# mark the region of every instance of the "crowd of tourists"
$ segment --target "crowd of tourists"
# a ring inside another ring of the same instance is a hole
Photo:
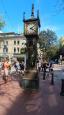
[[[26,67],[25,68],[25,64],[24,61],[20,62],[16,59],[12,62],[11,61],[10,62],[8,58],[4,58],[4,59],[0,61],[0,75],[3,79],[5,83],[6,83],[10,74],[14,72],[13,71],[18,73],[22,73],[20,74],[24,75]],[[43,71],[44,73],[45,74],[48,68],[48,72],[54,71],[53,70],[53,66],[52,62],[50,63],[49,63],[44,59],[39,59],[41,58],[37,59],[37,63],[36,61],[37,66],[36,64],[37,70],[38,72]]]
[[[52,61],[50,62],[49,62],[44,59],[39,58],[38,60],[37,58],[37,69],[40,73],[40,71],[46,72],[47,71],[51,72],[53,69],[53,65]]]
[[[25,65],[23,60],[21,63],[16,59],[12,62],[11,61],[10,62],[8,58],[4,58],[4,59],[0,61],[0,75],[3,79],[5,83],[7,83],[9,75],[12,73],[13,73],[13,71],[18,73],[18,72],[22,74],[23,76],[25,71]]]

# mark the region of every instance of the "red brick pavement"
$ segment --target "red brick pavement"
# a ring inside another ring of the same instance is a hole
[[[50,77],[45,80],[42,79],[42,72],[40,75],[40,86],[38,91],[33,90],[32,92],[30,91],[24,91],[19,85],[18,81],[14,80],[9,80],[7,84],[4,84],[2,80],[0,82],[1,82],[0,85],[0,115],[64,115],[64,97],[60,96],[60,86],[61,88],[60,84],[61,85],[59,81],[55,81],[55,84],[53,85],[50,84]]]

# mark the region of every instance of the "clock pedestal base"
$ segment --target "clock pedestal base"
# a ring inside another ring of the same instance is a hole
[[[28,89],[33,90],[34,89],[38,89],[39,87],[39,78],[37,70],[33,69],[34,70],[30,70],[26,71],[25,75],[21,78],[20,82],[20,86],[24,89],[27,90]]]

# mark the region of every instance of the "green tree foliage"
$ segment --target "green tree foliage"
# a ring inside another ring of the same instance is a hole
[[[41,31],[39,35],[39,39],[40,47],[42,50],[42,51],[46,53],[46,57],[50,59],[51,58],[55,55],[58,49],[56,45],[57,40],[57,36],[55,32],[51,30],[47,29],[48,30]]]
[[[5,23],[2,19],[1,15],[0,17],[0,30],[4,27]]]
[[[63,55],[64,57],[64,36],[60,38],[59,41],[59,55]]]
[[[64,46],[64,36],[60,38],[59,41],[59,47],[60,47]]]
[[[47,29],[48,30],[41,31],[39,35],[39,39],[40,47],[43,48],[41,47],[49,48],[47,47],[51,46],[56,43],[57,39],[56,33],[51,30]]]
[[[57,58],[58,60],[58,55],[57,57],[58,53],[58,49],[59,50],[57,45],[54,45],[50,47],[47,49],[47,58],[52,59],[53,59]]]

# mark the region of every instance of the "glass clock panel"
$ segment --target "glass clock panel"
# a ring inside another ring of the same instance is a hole
[[[25,23],[25,34],[37,34],[38,30],[38,24],[34,22],[30,23]]]

